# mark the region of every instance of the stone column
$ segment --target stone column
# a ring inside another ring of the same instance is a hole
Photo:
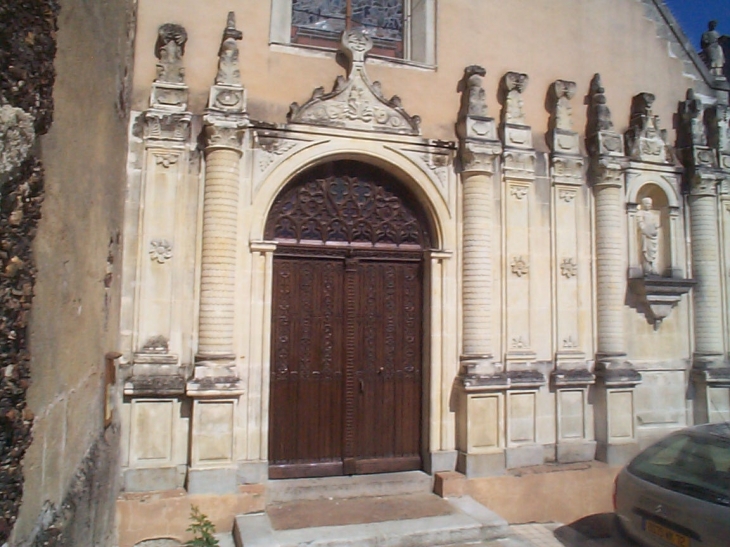
[[[198,348],[193,378],[188,382],[186,392],[193,400],[191,439],[191,467],[188,473],[188,492],[193,493],[237,493],[239,468],[244,455],[239,453],[237,440],[240,436],[239,412],[244,386],[238,375],[234,342],[236,287],[236,270],[238,259],[238,223],[240,172],[239,166],[249,121],[245,109],[245,91],[240,81],[237,40],[242,39],[242,33],[236,29],[234,15],[230,12],[219,52],[218,72],[211,90],[204,122],[205,156],[206,161],[204,187]]]
[[[637,451],[634,403],[634,388],[641,380],[641,375],[626,362],[623,312],[627,283],[627,262],[624,200],[624,171],[626,167],[622,135],[615,132],[599,75],[595,74],[591,87],[587,134],[587,145],[591,160],[589,176],[594,196],[595,219],[596,307],[597,339],[596,344],[596,370],[597,382],[595,416],[595,427],[597,446],[597,458],[612,464],[623,464]]]
[[[497,140],[496,121],[488,116],[482,81],[485,71],[482,67],[470,66],[465,69],[462,105],[457,125],[460,142],[460,159],[463,196],[462,209],[463,221],[462,266],[462,318],[463,330],[457,419],[457,469],[470,477],[499,473],[505,468],[503,394],[497,391],[507,389],[507,379],[501,363],[494,362],[494,353],[492,329],[493,321],[493,220],[494,202],[493,189],[496,164],[501,151],[501,143]]]

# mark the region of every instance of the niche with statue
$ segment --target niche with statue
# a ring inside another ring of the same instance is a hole
[[[629,270],[629,288],[636,299],[637,310],[643,313],[656,330],[693,285],[695,281],[686,277],[682,249],[681,209],[676,178],[669,174],[650,178],[645,174],[634,177],[629,183],[627,195]]]

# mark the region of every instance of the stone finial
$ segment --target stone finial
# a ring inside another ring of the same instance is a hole
[[[614,127],[611,117],[611,112],[607,105],[604,86],[603,88],[600,74],[596,73],[590,83],[590,91],[589,95],[590,101],[590,106],[588,116],[588,126],[587,135],[597,134],[600,131],[612,131]]]
[[[463,116],[474,116],[487,117],[487,112],[486,94],[483,88],[483,78],[486,74],[486,70],[482,67],[477,65],[471,65],[466,67],[464,77],[465,87],[462,96],[462,107],[461,111]]]
[[[243,35],[241,31],[236,29],[235,14],[232,10],[227,17],[227,24],[223,34],[222,42],[219,51],[219,60],[218,71],[215,80],[216,84],[240,86],[241,80],[239,66],[239,50],[236,42],[242,39]]]
[[[701,46],[704,60],[713,76],[717,79],[724,79],[723,71],[725,63],[725,58],[723,49],[720,43],[720,34],[716,29],[717,25],[717,21],[713,20],[708,23],[708,30],[703,33],[701,37]]]
[[[555,103],[553,109],[553,120],[554,128],[563,131],[572,131],[572,108],[569,101],[574,97],[577,87],[575,82],[560,80],[556,80],[553,85],[553,89],[555,98]]]
[[[159,27],[158,33],[158,37],[155,48],[155,54],[159,61],[157,64],[157,75],[155,82],[178,84],[184,83],[184,68],[182,62],[186,43],[188,38],[187,33],[184,27],[177,24],[168,23]]]
[[[678,138],[680,147],[701,146],[707,145],[707,139],[703,116],[704,111],[702,101],[696,97],[694,89],[688,88],[685,101],[680,102],[679,108],[680,128]]]
[[[642,92],[633,97],[631,111],[630,126],[626,134],[626,142],[627,154],[633,159],[641,161],[648,161],[660,163],[664,163],[672,161],[666,141],[666,131],[659,128],[659,116],[653,114],[652,107],[656,97],[652,93]]]
[[[523,110],[523,101],[521,95],[527,85],[529,78],[526,74],[511,72],[507,72],[503,79],[503,84],[506,92],[503,113],[503,122],[507,124],[525,125],[525,116]]]
[[[722,156],[730,156],[730,106],[722,104],[716,104],[711,112],[710,121],[710,145],[719,152]],[[730,168],[730,164],[725,163],[729,160],[726,157],[722,163],[723,168]]]
[[[356,66],[360,66],[364,64],[367,53],[372,49],[373,45],[372,39],[360,29],[355,29],[351,30],[346,30],[343,34],[341,40],[341,49],[346,56],[350,60],[351,64],[349,72],[352,73]]]

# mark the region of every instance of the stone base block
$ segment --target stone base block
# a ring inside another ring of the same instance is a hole
[[[260,484],[265,483],[268,479],[268,461],[247,461],[245,462],[239,462],[236,474],[237,484]]]
[[[544,450],[542,445],[534,444],[536,445],[529,445],[507,448],[505,452],[506,468],[511,469],[539,465],[544,464]]]
[[[612,466],[622,466],[629,462],[640,450],[640,448],[637,442],[614,444],[603,443],[599,442],[596,446],[596,459],[607,463]]]
[[[596,441],[582,441],[580,442],[562,442],[557,444],[556,449],[556,455],[558,463],[572,463],[588,461],[594,461],[596,454]]]
[[[187,489],[190,494],[233,494],[238,492],[237,485],[237,470],[234,466],[224,468],[206,468],[190,469],[188,472]]]
[[[456,468],[457,451],[442,451],[432,452],[428,454],[425,464],[425,469],[429,474],[433,475],[439,472],[446,471],[452,471]]]
[[[466,492],[467,481],[465,476],[461,473],[453,471],[437,472],[434,478],[434,493],[444,498],[457,497],[463,496]]]
[[[504,474],[506,468],[505,457],[505,453],[502,451],[493,453],[479,454],[468,454],[461,452],[458,453],[456,470],[470,478],[484,477]]]
[[[172,490],[183,487],[186,476],[187,466],[182,465],[170,467],[137,469],[126,469],[123,473],[123,490],[126,492],[146,492]]]

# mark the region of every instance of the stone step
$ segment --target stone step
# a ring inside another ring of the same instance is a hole
[[[267,493],[267,504],[283,503],[296,500],[336,499],[366,497],[392,496],[431,492],[433,487],[432,477],[421,471],[403,472],[382,474],[296,479],[274,480],[268,482]]]
[[[268,515],[264,513],[236,516],[234,527],[234,538],[237,547],[297,547],[304,545],[311,547],[452,547],[463,545],[474,546],[515,547],[519,545],[501,541],[491,544],[496,540],[509,539],[509,529],[506,521],[471,498],[465,497],[446,500],[452,505],[453,513],[444,515],[398,520],[305,528],[275,530]],[[405,496],[404,503],[413,498]]]

